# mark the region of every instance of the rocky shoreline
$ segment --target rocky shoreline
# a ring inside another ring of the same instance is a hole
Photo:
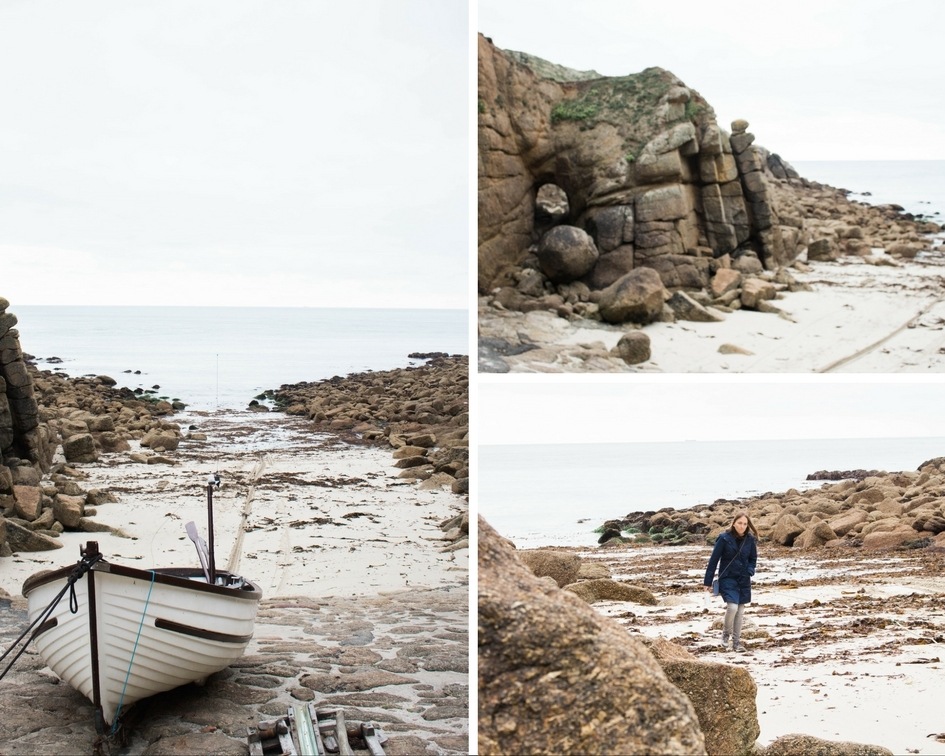
[[[468,378],[469,362],[466,356],[434,353],[411,355],[428,361],[423,365],[413,368],[355,374],[346,377],[288,385],[265,393],[287,414],[308,417],[316,431],[330,432],[350,441],[390,445],[403,477],[423,481],[433,479],[457,493],[468,494],[468,433],[469,421]]]
[[[707,262],[706,288],[665,285],[658,277],[622,293],[621,308],[640,317],[614,318],[607,311],[617,305],[607,290],[593,289],[585,284],[553,285],[540,273],[540,261],[535,248],[523,259],[521,270],[511,274],[516,284],[498,287],[482,295],[479,305],[481,318],[489,325],[503,311],[525,313],[544,310],[578,325],[582,320],[624,325],[628,333],[651,322],[711,322],[723,319],[726,314],[743,308],[776,315],[781,312],[775,301],[792,292],[811,289],[796,274],[809,272],[808,262],[835,263],[845,256],[861,258],[872,266],[893,266],[930,255],[943,228],[939,223],[910,215],[897,206],[875,206],[848,199],[850,192],[799,177],[779,179],[771,175],[773,197],[803,224],[810,241],[802,258],[765,270],[752,254],[733,259],[727,254]],[[488,331],[481,335],[486,352],[523,346],[495,343]]]
[[[803,491],[793,489],[780,493],[767,493],[743,500],[721,500],[683,510],[669,509],[629,514],[625,517],[605,522],[601,527],[602,545],[643,544],[683,545],[711,543],[720,532],[728,527],[736,511],[746,511],[761,534],[762,541],[801,550],[818,548],[871,550],[945,548],[945,509],[941,495],[945,487],[945,457],[924,461],[915,471],[885,472],[849,471],[854,474],[839,482]]]
[[[670,753],[724,753],[760,756],[794,753],[856,754],[945,753],[945,734],[927,704],[935,696],[943,658],[938,650],[945,641],[940,574],[945,563],[945,458],[933,458],[907,471],[846,470],[813,472],[808,479],[834,481],[810,488],[714,502],[681,510],[669,507],[604,522],[597,549],[560,547],[520,550],[479,520],[480,746],[483,753],[560,750],[605,753],[614,742],[629,743],[632,751]],[[714,539],[744,510],[759,530],[759,566],[743,632],[747,654],[725,653],[720,646],[722,607],[702,590],[703,576]],[[623,716],[621,701],[642,699],[633,718]],[[678,723],[669,734],[650,723],[650,717]],[[680,704],[674,690],[660,688],[667,680],[685,695]],[[538,726],[533,710],[555,726]]]
[[[16,595],[23,576],[76,559],[78,544],[91,532],[120,561],[193,560],[192,549],[182,551],[178,520],[191,515],[196,470],[221,470],[231,492],[219,501],[216,531],[239,535],[229,556],[265,588],[256,633],[245,657],[201,686],[187,686],[147,700],[130,709],[122,738],[97,745],[89,702],[58,679],[30,649],[0,683],[0,755],[80,753],[146,754],[247,753],[246,727],[281,716],[296,702],[341,709],[349,722],[375,722],[388,734],[388,754],[451,754],[468,752],[468,358],[427,354],[421,367],[356,375],[273,390],[288,412],[195,413],[136,395],[107,376],[74,378],[36,369],[22,349],[4,299],[0,408],[0,567],[9,566],[0,593],[0,637],[5,648],[25,627],[25,600]],[[367,753],[366,744],[355,741],[356,753]]]
[[[763,541],[743,632],[747,654],[726,653],[720,646],[722,606],[701,590],[710,546],[516,549],[480,519],[479,590],[480,752],[611,752],[618,741],[630,752],[736,754],[747,756],[818,753],[836,756],[877,756],[904,753],[945,754],[945,735],[931,701],[935,699],[942,667],[941,573],[945,549],[883,550],[864,557],[859,549],[798,550]],[[659,725],[668,720],[675,724],[666,732]]]
[[[96,507],[115,500],[108,491],[83,489],[81,464],[95,462],[104,454],[129,452],[133,441],[137,447],[129,460],[157,465],[173,464],[172,455],[182,443],[205,441],[206,437],[197,426],[183,428],[172,417],[185,406],[155,399],[118,385],[110,376],[70,377],[51,370],[39,370],[20,344],[16,316],[8,311],[9,302],[0,296],[0,555],[59,548],[58,535],[67,530],[99,533],[101,526],[94,522]],[[468,357],[436,353],[415,356],[428,361],[420,367],[356,374],[316,382],[286,385],[266,393],[286,414],[310,418],[312,433],[328,432],[349,443],[368,443],[390,447],[404,478],[428,486],[447,487],[464,496],[468,491]],[[465,521],[456,537],[460,541],[469,530]],[[266,409],[254,400],[250,409]]]

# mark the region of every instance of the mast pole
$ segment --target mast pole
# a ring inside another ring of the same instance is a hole
[[[97,734],[104,735],[106,725],[102,701],[97,608],[94,571],[89,569],[87,576],[87,590],[90,652],[90,659],[92,678],[92,698],[94,713],[95,726]],[[98,542],[89,541],[84,548],[80,547],[80,553],[83,558],[93,558],[99,554]]]
[[[207,489],[208,513],[209,555],[209,576],[210,584],[214,586],[216,577],[215,568],[214,537],[213,512],[213,489],[220,486],[220,475],[215,473],[208,478]]]

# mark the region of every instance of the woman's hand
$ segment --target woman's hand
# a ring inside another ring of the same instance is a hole
[[[704,590],[707,592],[712,592],[712,586],[710,585],[706,586],[704,586]]]

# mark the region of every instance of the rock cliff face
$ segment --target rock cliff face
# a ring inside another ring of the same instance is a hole
[[[709,103],[669,72],[655,67],[625,77],[603,78],[593,72],[571,72],[520,53],[506,53],[479,36],[479,287],[482,293],[510,282],[534,243],[542,272],[557,284],[579,281],[593,290],[604,289],[639,267],[655,269],[666,287],[705,289],[713,273],[746,256],[750,267],[774,269],[793,261],[806,241],[800,219],[775,202],[770,179],[797,175],[777,157],[755,147],[746,121],[734,121],[731,133],[720,127]],[[571,226],[570,238],[546,244],[542,236],[554,226]]]
[[[105,376],[72,378],[49,371],[38,371],[21,348],[15,315],[8,311],[9,301],[0,296],[0,558],[18,552],[60,548],[59,534],[65,530],[95,532],[104,529],[91,519],[98,504],[115,501],[113,494],[95,489],[87,491],[78,484],[84,475],[73,465],[96,461],[102,452],[129,451],[131,438],[154,452],[144,461],[155,462],[170,461],[156,453],[176,449],[181,436],[180,427],[163,419],[175,409],[166,401],[145,401],[128,388],[116,388],[114,380]]]
[[[46,435],[40,427],[39,410],[34,394],[32,382],[19,341],[18,332],[14,327],[17,323],[16,315],[7,311],[10,302],[0,296],[0,464],[6,457],[15,456],[24,458],[47,468],[51,460]]]

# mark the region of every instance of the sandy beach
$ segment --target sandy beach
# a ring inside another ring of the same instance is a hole
[[[95,539],[108,559],[136,566],[170,566],[196,563],[196,550],[183,529],[192,520],[207,538],[207,477],[219,472],[222,487],[213,495],[216,563],[251,578],[261,586],[265,597],[367,595],[410,588],[437,587],[465,582],[467,552],[440,552],[446,544],[439,523],[461,512],[466,502],[443,489],[422,490],[413,480],[398,480],[389,449],[343,444],[327,434],[311,436],[304,420],[275,413],[244,413],[175,417],[181,426],[195,425],[208,439],[183,441],[172,465],[129,462],[129,454],[104,455],[99,463],[81,466],[84,488],[100,488],[117,494],[120,502],[99,506],[93,519],[124,534],[67,532],[61,535],[62,549],[18,554],[2,563],[0,587],[15,596],[28,575],[77,560],[81,543]]]
[[[941,570],[945,556],[935,549],[864,554],[856,549],[798,552],[765,544],[760,548],[758,572],[753,583],[753,601],[746,612],[743,635],[749,654],[732,654],[719,650],[723,605],[700,590],[709,548],[698,546],[589,550],[576,551],[584,561],[605,565],[614,579],[647,588],[659,599],[654,606],[609,601],[595,603],[593,608],[619,622],[632,634],[664,638],[683,646],[701,660],[744,665],[758,685],[757,704],[762,746],[786,734],[803,733],[825,739],[882,745],[897,754],[945,754],[945,728],[936,704],[945,656],[945,614]]]
[[[790,270],[791,276],[811,291],[784,291],[772,303],[781,313],[743,310],[719,314],[720,322],[682,321],[648,324],[642,331],[650,338],[652,359],[632,367],[610,353],[627,329],[591,320],[565,320],[546,310],[527,313],[504,311],[480,304],[480,333],[512,345],[516,353],[499,356],[509,372],[593,372],[720,373],[786,372],[799,373],[856,372],[930,373],[945,369],[945,254],[939,245],[933,251],[911,260],[896,260],[876,250],[871,258],[847,256],[836,262],[811,262]],[[480,345],[480,370],[495,371],[494,364],[484,367]]]
[[[192,520],[206,538],[208,474],[219,473],[223,482],[214,499],[216,565],[239,572],[261,585],[264,596],[255,635],[243,662],[203,690],[191,686],[156,697],[123,754],[150,753],[148,744],[175,731],[188,738],[208,724],[231,738],[245,737],[245,725],[274,716],[300,700],[348,708],[348,720],[379,721],[391,737],[388,753],[465,753],[468,734],[468,548],[455,548],[439,525],[468,508],[465,497],[399,477],[390,449],[345,444],[329,434],[313,434],[309,422],[277,413],[228,412],[174,417],[186,431],[171,465],[129,461],[132,452],[102,455],[100,462],[80,466],[83,488],[111,491],[119,501],[98,506],[92,520],[121,532],[63,533],[61,550],[16,554],[0,561],[0,587],[15,598],[28,575],[77,561],[81,544],[96,539],[108,560],[138,567],[196,565],[196,552],[183,527]],[[61,753],[88,746],[94,735],[90,708],[80,694],[69,690],[66,708],[79,712],[64,736],[60,711],[19,726],[10,721],[0,731],[0,754]],[[21,693],[34,701],[54,679],[33,652],[16,665],[19,674],[0,682],[1,705],[18,707]],[[175,701],[208,695],[210,710],[235,694],[229,677],[246,682],[244,705],[207,722],[175,710]],[[363,654],[338,657],[338,651],[352,645],[363,647]],[[23,617],[23,599],[13,599],[13,617]],[[5,646],[14,628],[5,626]]]

